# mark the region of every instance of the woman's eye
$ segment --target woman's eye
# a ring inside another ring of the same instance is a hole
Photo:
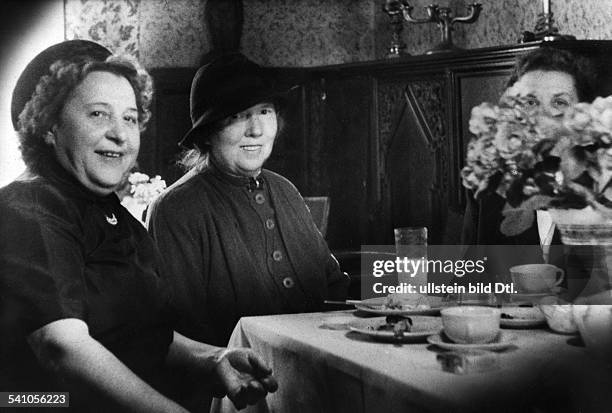
[[[124,117],[124,121],[125,120],[130,123],[134,125],[137,125],[138,123],[138,119],[136,116],[130,115],[128,115]]]
[[[91,118],[92,117],[98,118],[103,117],[107,117],[108,115],[106,112],[102,111],[95,110],[90,113]]]
[[[262,108],[260,113],[263,115],[267,115],[275,113],[273,108],[264,108],[263,110]]]
[[[559,108],[566,108],[570,106],[570,104],[567,100],[561,99],[557,99],[552,102],[552,103],[554,107]]]

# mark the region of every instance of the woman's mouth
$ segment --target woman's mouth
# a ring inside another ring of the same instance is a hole
[[[123,153],[119,152],[109,151],[96,151],[97,154],[108,158],[119,158],[123,156]]]
[[[246,151],[248,151],[250,152],[259,150],[261,147],[261,145],[242,145],[244,146],[240,146],[240,148]]]

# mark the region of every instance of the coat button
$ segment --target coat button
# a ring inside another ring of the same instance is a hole
[[[275,250],[272,255],[272,257],[274,260],[275,261],[281,261],[283,257],[281,251],[277,250]]]
[[[265,202],[265,198],[263,194],[259,193],[255,195],[255,200],[257,204],[263,204]]]
[[[274,228],[275,226],[274,220],[269,218],[269,219],[266,220],[266,228],[270,230]]]
[[[288,289],[292,288],[295,284],[294,280],[290,277],[285,277],[282,281],[284,287]]]

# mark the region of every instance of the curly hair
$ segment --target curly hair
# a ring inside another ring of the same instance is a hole
[[[44,164],[51,158],[55,156],[52,147],[45,142],[45,137],[52,126],[58,123],[61,112],[68,98],[73,91],[85,78],[90,73],[99,71],[112,73],[127,79],[134,90],[138,113],[139,127],[142,132],[150,118],[150,107],[153,95],[153,84],[151,76],[132,57],[111,55],[104,61],[95,61],[87,58],[77,61],[58,60],[51,65],[48,74],[41,77],[31,98],[26,104],[19,116],[19,132],[20,148],[24,162],[31,171],[40,173]]]
[[[193,148],[189,148],[182,151],[178,156],[178,160],[177,164],[185,171],[199,172],[207,168],[210,149],[209,140],[216,134],[227,125],[228,118],[226,118],[214,123],[209,127],[202,131],[197,141],[193,143]],[[281,99],[272,102],[275,108],[277,120],[277,130],[276,137],[280,136],[285,126],[285,101]]]
[[[584,102],[591,102],[596,96],[594,84],[596,80],[596,72],[591,61],[585,57],[577,55],[569,51],[550,47],[541,47],[519,58],[515,66],[512,74],[507,83],[507,88],[515,84],[523,75],[529,72],[538,70],[543,71],[556,71],[565,73],[573,77],[579,101]]]

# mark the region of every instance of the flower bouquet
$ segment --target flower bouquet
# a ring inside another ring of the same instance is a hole
[[[134,172],[128,175],[127,184],[129,185],[127,193],[121,200],[121,204],[135,217],[140,221],[144,223],[145,219],[144,214],[148,205],[160,195],[166,187],[165,181],[158,175],[152,178],[143,173],[138,172]]]
[[[581,219],[596,223],[612,223],[612,97],[598,98],[591,104],[580,103],[566,111],[563,117],[552,117],[530,98],[504,96],[498,105],[485,103],[473,108],[469,128],[474,137],[468,144],[466,165],[462,171],[463,185],[474,192],[475,198],[486,192],[495,192],[508,201],[504,210],[505,217],[500,229],[505,235],[516,235],[528,229],[533,223],[535,209],[580,210]]]

